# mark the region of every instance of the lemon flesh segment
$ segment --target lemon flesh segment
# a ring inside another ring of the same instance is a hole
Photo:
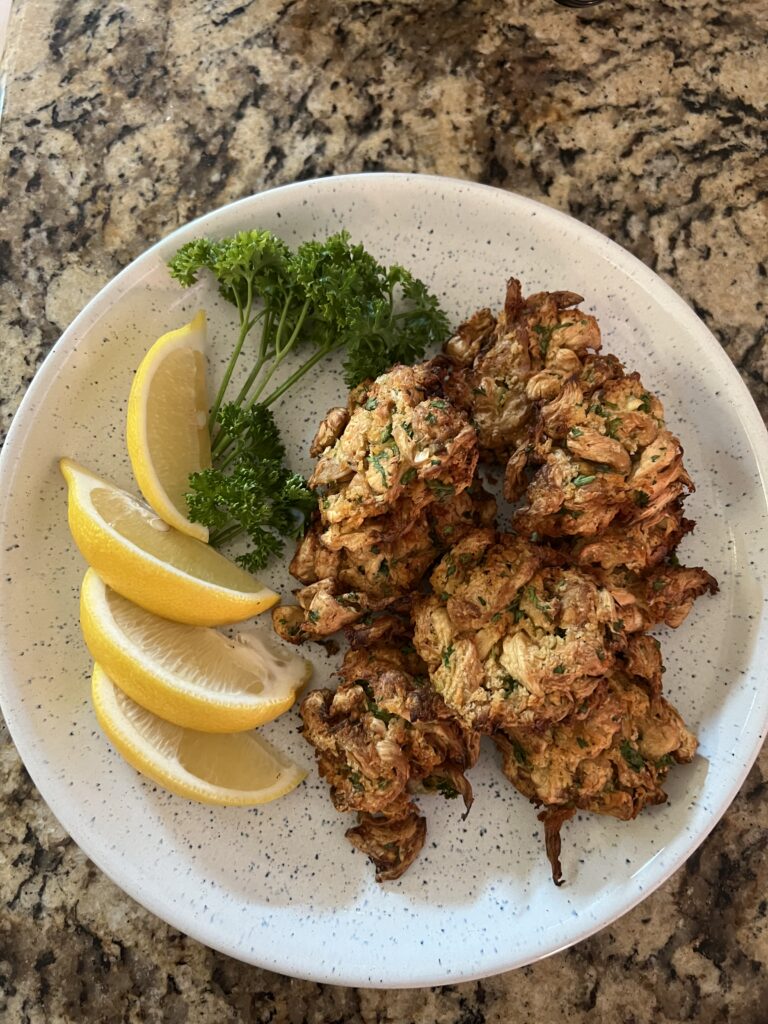
[[[132,767],[176,795],[210,804],[237,806],[250,806],[269,802],[291,791],[306,777],[306,772],[256,733],[207,734],[169,723],[140,706],[118,688],[100,666],[95,664],[92,681],[92,699],[99,724],[112,744]]]
[[[276,718],[294,704],[297,691],[308,681],[312,670],[311,663],[295,654],[274,650],[255,634],[240,634],[234,640],[212,629],[176,623],[147,611],[108,588],[93,569],[87,571],[81,589],[80,616],[83,635],[91,654],[115,684],[138,704],[174,724],[205,732],[237,732],[251,729]]]
[[[60,467],[68,485],[68,519],[73,538],[87,562],[112,589],[141,607],[164,618],[195,625],[216,626],[248,619],[272,607],[279,599],[278,595],[241,568],[207,545],[170,527],[142,502],[98,477],[70,459],[61,459]]]
[[[184,533],[201,541],[208,541],[208,528],[188,519],[185,495],[189,489],[189,475],[211,466],[210,436],[207,423],[208,403],[205,354],[206,324],[205,312],[200,311],[191,322],[162,336],[148,351],[136,372],[128,400],[126,437],[129,456],[137,483],[148,504],[164,521]]]

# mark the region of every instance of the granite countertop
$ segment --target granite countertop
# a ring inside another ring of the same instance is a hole
[[[557,7],[551,0],[405,0],[326,3],[316,0],[132,1],[16,0],[9,33],[0,197],[0,416],[5,430],[32,376],[60,332],[101,285],[152,242],[185,221],[240,196],[293,180],[360,170],[408,170],[470,178],[519,192],[576,215],[635,253],[693,305],[739,368],[764,415],[768,415],[768,344],[765,305],[768,252],[768,167],[764,137],[768,87],[768,10],[763,0],[654,0],[636,4],[613,0],[581,13]],[[581,1022],[757,1024],[768,1014],[768,758],[765,749],[724,820],[681,870],[635,910],[584,943],[528,968],[476,983],[403,992],[358,991],[295,981],[235,962],[172,930],[125,896],[95,868],[53,819],[0,726],[0,778],[3,812],[0,827],[0,1020],[11,1022],[350,1022]]]

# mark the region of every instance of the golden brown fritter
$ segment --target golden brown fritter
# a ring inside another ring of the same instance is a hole
[[[447,796],[462,795],[467,810],[472,802],[472,790],[463,773],[477,761],[480,738],[462,727],[428,685],[422,662],[413,654],[383,645],[347,653],[341,671],[343,681],[335,692],[327,689],[311,691],[301,703],[302,734],[315,748],[320,774],[331,785],[331,798],[338,811],[358,811],[359,825],[347,833],[351,841],[370,856],[377,867],[377,880],[398,878],[421,851],[426,826],[410,796],[416,788],[436,789]]]
[[[495,515],[495,500],[473,481],[478,455],[475,431],[465,416],[443,397],[441,374],[429,363],[410,367],[397,366],[371,383],[357,387],[350,396],[349,409],[330,409],[312,442],[312,451],[321,454],[310,483],[322,491],[317,514],[297,549],[289,571],[306,586],[297,592],[298,606],[281,606],[272,611],[273,625],[280,636],[292,642],[322,638],[413,593],[438,555],[470,528],[492,521]]]
[[[682,516],[682,504],[678,502],[667,508],[652,518],[630,524],[614,523],[596,536],[572,537],[568,546],[568,555],[579,565],[602,570],[609,573],[620,568],[635,573],[640,573],[661,563],[675,550],[684,536],[692,530],[695,524]]]
[[[593,334],[590,319],[584,319],[580,344],[563,348],[568,332],[555,327],[543,354],[544,366],[532,366],[523,386],[530,409],[525,428],[509,458],[505,474],[505,498],[522,504],[513,515],[513,529],[535,542],[552,543],[567,562],[591,572],[620,601],[632,607],[625,617],[630,629],[649,628],[658,623],[680,625],[698,595],[718,589],[714,580],[703,569],[678,567],[673,556],[679,542],[695,525],[683,516],[683,500],[694,487],[684,467],[681,442],[665,427],[663,404],[646,389],[637,373],[627,374],[616,356],[597,354],[600,338]],[[504,338],[495,347],[508,344],[511,353],[519,350],[519,342]],[[539,305],[543,298],[535,296],[523,305]],[[665,597],[657,593],[662,587],[668,589]],[[655,571],[663,566],[663,581]]]
[[[385,646],[394,646],[403,651],[412,651],[412,631],[409,612],[409,606],[398,613],[397,608],[393,611],[389,609],[381,614],[367,616],[344,629],[345,638],[350,648],[357,650]]]
[[[570,292],[537,293],[524,299],[519,281],[512,277],[508,282],[504,309],[496,320],[487,309],[481,310],[459,327],[457,333],[444,347],[445,357],[453,368],[447,375],[445,389],[452,402],[469,413],[476,428],[481,449],[491,458],[505,459],[521,439],[533,411],[532,401],[547,391],[550,379],[559,387],[563,379],[580,369],[580,357],[585,352],[600,349],[600,335],[596,319],[576,308],[582,297]]]
[[[465,415],[444,399],[441,375],[428,363],[411,367],[397,366],[367,386],[356,389],[349,411],[349,419],[335,442],[322,450],[309,485],[321,491],[320,512],[323,525],[343,524],[345,532],[356,529],[368,518],[388,512],[400,498],[407,497],[414,512],[442,497],[460,493],[471,484],[478,456],[476,433]]]
[[[467,727],[486,733],[513,723],[537,725],[562,718],[590,695],[613,661],[615,648],[625,643],[615,603],[608,591],[582,572],[552,564],[556,559],[552,551],[513,535],[496,535],[491,529],[471,532],[442,559],[430,578],[435,593],[416,601],[413,611],[415,649],[428,665],[431,683]]]
[[[272,613],[274,628],[282,638],[294,643],[325,637],[359,620],[371,612],[377,612],[413,596],[430,567],[443,551],[473,529],[495,521],[496,502],[477,482],[457,495],[450,495],[406,517],[401,513],[408,499],[401,500],[394,513],[367,519],[358,529],[340,536],[324,529],[318,516],[300,543],[290,566],[290,572],[306,586],[296,592],[298,606],[279,605]]]
[[[539,293],[523,299],[520,283],[514,278],[508,282],[504,309],[496,319],[488,310],[481,310],[461,326],[443,350],[451,368],[446,377],[446,393],[473,418],[481,447],[491,458],[506,459],[505,496],[511,502],[523,501],[513,524],[517,531],[536,540],[555,541],[577,565],[608,570],[620,567],[639,573],[666,560],[694,524],[683,518],[683,497],[694,488],[683,465],[680,441],[665,427],[662,403],[646,389],[637,373],[627,374],[616,356],[600,354],[601,340],[596,320],[574,307],[582,298],[570,292]]]
[[[681,566],[674,564],[662,564],[639,574],[621,568],[605,571],[597,570],[592,573],[612,595],[619,609],[619,616],[628,632],[648,630],[660,624],[675,628],[681,625],[690,611],[696,598],[705,594],[714,594],[719,590],[716,580],[702,568]]]
[[[280,605],[272,610],[273,628],[282,639],[294,643],[300,643],[307,639],[323,639],[359,620],[370,613],[385,609],[393,603],[394,597],[376,597],[366,593],[347,590],[342,587],[331,577],[311,584],[297,591],[298,605]]]
[[[610,379],[597,388],[587,382],[589,359],[580,376],[567,380],[557,395],[539,406],[527,439],[511,457],[506,479],[507,498],[523,497],[523,506],[515,515],[515,527],[522,532],[547,538],[588,537],[604,541],[588,551],[592,562],[601,557],[615,562],[616,556],[603,537],[609,526],[616,525],[617,533],[633,530],[638,538],[653,531],[656,558],[660,552],[662,538],[674,544],[685,530],[682,518],[682,498],[694,487],[683,465],[681,444],[664,425],[662,403],[645,389],[637,373]],[[636,542],[629,553],[634,563],[652,554],[647,545]]]
[[[498,730],[493,737],[503,755],[503,769],[509,780],[532,802],[547,809],[541,816],[545,824],[547,844],[556,884],[561,882],[559,858],[559,827],[578,809],[630,820],[646,806],[667,801],[662,786],[671,764],[691,761],[698,744],[673,706],[661,694],[661,659],[658,643],[648,636],[632,637],[626,655],[620,656],[599,683],[592,696],[574,709],[566,718],[542,728],[517,725]]]
[[[554,879],[560,884],[560,827],[579,809],[631,819],[646,805],[666,800],[662,785],[670,764],[691,760],[697,743],[662,693],[659,645],[644,632],[658,624],[680,626],[697,596],[718,589],[708,572],[678,565],[674,551],[694,524],[683,515],[684,498],[693,490],[679,441],[665,425],[663,404],[614,355],[602,354],[598,321],[577,308],[582,298],[570,292],[541,292],[524,299],[519,281],[511,278],[499,316],[484,308],[461,325],[438,359],[412,367],[399,366],[352,391],[346,408],[329,409],[310,447],[318,462],[310,483],[319,491],[319,509],[290,566],[301,586],[297,605],[274,610],[275,630],[292,642],[323,638],[343,628],[349,645],[338,690],[315,690],[302,703],[303,734],[313,746],[336,808],[359,815],[346,836],[375,863],[379,880],[400,877],[423,848],[427,824],[412,796],[425,789],[473,799],[465,773],[478,756],[480,734],[490,734],[503,752],[505,774],[540,808]],[[495,532],[496,503],[475,478],[478,456],[505,465],[504,495],[516,505],[509,534]],[[430,593],[422,582],[431,569]]]

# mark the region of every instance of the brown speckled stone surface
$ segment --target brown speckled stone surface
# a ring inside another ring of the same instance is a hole
[[[154,240],[190,218],[238,197],[292,180],[359,170],[407,170],[471,178],[520,192],[572,213],[637,254],[692,304],[735,360],[764,414],[768,416],[768,344],[764,303],[768,289],[768,163],[765,132],[768,89],[768,8],[762,0],[611,1],[581,13],[558,8],[551,0],[328,2],[301,0],[132,1],[16,0],[10,31],[0,173],[0,416],[7,425],[37,367],[63,328],[102,284]],[[631,913],[585,943],[526,969],[476,983],[419,991],[358,991],[294,981],[232,961],[173,931],[127,898],[90,863],[51,817],[3,730],[0,751],[0,1021],[39,1024],[110,1022],[314,1022],[454,1024],[573,1022],[763,1024],[768,1018],[768,762],[765,750],[731,809],[704,845],[672,879]]]

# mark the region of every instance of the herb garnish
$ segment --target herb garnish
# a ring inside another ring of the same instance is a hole
[[[450,780],[444,777],[429,776],[423,780],[425,788],[439,792],[445,799],[453,799],[459,796],[459,792]]]
[[[620,753],[628,765],[635,771],[640,772],[645,766],[645,762],[640,752],[625,739],[621,741],[620,748]]]
[[[342,351],[345,382],[350,388],[399,362],[410,364],[423,355],[427,345],[446,336],[448,321],[425,285],[400,266],[383,267],[360,245],[352,245],[345,231],[321,241],[305,242],[294,251],[269,231],[253,230],[217,241],[198,239],[183,245],[169,262],[170,274],[186,288],[194,284],[203,270],[213,273],[221,295],[238,309],[239,333],[209,414],[213,468],[190,476],[189,518],[209,527],[211,544],[219,546],[246,532],[252,547],[236,560],[251,571],[262,568],[270,556],[283,552],[283,538],[301,536],[316,499],[305,482],[283,465],[285,451],[269,407],[330,352]],[[257,326],[259,332],[248,375],[232,402],[225,401],[237,362],[247,350],[246,341]],[[304,362],[276,387],[273,377],[290,352],[305,352]],[[370,398],[365,407],[375,409],[377,400]]]

